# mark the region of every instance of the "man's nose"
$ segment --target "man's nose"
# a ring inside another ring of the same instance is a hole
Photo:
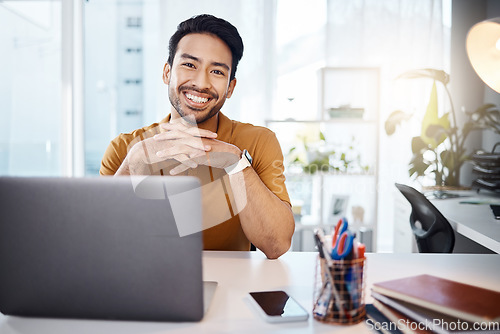
[[[200,70],[201,71],[197,71],[197,72],[194,78],[193,77],[195,85],[201,89],[209,88],[211,87],[210,76],[209,78],[210,73],[208,71]]]

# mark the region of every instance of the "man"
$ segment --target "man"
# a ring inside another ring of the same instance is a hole
[[[249,250],[251,243],[261,250],[271,259],[277,258],[289,249],[294,229],[294,222],[289,198],[284,184],[283,167],[283,158],[279,144],[274,134],[268,129],[230,120],[220,112],[226,98],[230,98],[236,85],[235,73],[243,52],[243,43],[237,29],[226,21],[210,15],[198,15],[181,23],[169,43],[169,58],[164,67],[163,79],[168,88],[172,113],[159,123],[125,134],[121,134],[111,142],[103,158],[100,175],[158,174],[163,175],[196,175],[201,181],[204,189],[209,189],[203,193],[203,198],[221,204],[228,210],[219,209],[216,205],[204,205],[204,215],[209,211],[223,218],[203,231],[204,249],[231,250]],[[230,212],[226,216],[223,211]]]

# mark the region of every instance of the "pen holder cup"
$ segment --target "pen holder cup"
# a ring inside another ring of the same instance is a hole
[[[359,259],[331,261],[328,267],[326,260],[318,257],[316,268],[313,301],[313,315],[316,320],[326,323],[348,325],[358,323],[365,319],[366,314],[364,300],[364,290],[366,275],[366,258]]]

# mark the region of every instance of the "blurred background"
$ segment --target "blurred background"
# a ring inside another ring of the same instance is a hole
[[[450,88],[454,106],[459,112],[472,110],[484,103],[500,104],[499,95],[484,85],[474,72],[465,54],[465,38],[471,26],[482,20],[500,15],[500,2],[491,0],[209,0],[54,0],[18,1],[1,0],[0,7],[0,175],[27,176],[97,176],[105,148],[114,136],[162,120],[170,111],[166,85],[162,83],[162,70],[168,55],[168,40],[180,22],[196,14],[207,13],[226,19],[238,28],[245,45],[245,52],[238,69],[236,91],[221,110],[232,119],[269,127],[278,135],[285,158],[287,182],[298,227],[293,246],[294,250],[311,250],[313,226],[331,226],[340,216],[347,216],[363,236],[371,250],[381,252],[404,251],[395,247],[394,220],[395,215],[394,182],[432,184],[432,176],[415,180],[408,175],[408,163],[411,157],[411,138],[419,134],[433,80],[395,79],[406,71],[424,68],[443,70],[450,75]],[[480,149],[491,150],[499,136],[486,131],[473,135],[467,143],[469,151]],[[384,130],[385,119],[395,110],[404,110],[414,115],[389,137]],[[467,185],[471,182],[470,168],[466,164],[460,183]],[[437,101],[443,112],[450,108],[449,100],[442,98]]]

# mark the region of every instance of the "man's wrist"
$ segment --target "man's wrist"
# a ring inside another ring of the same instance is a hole
[[[247,167],[251,167],[253,159],[246,149],[245,148],[242,152],[241,156],[239,161],[234,164],[229,166],[225,168],[225,170],[228,175],[232,175],[237,173],[247,168]]]
[[[115,173],[115,175],[130,175],[130,170],[128,160],[129,159],[125,158],[121,165],[120,165],[118,169]]]

